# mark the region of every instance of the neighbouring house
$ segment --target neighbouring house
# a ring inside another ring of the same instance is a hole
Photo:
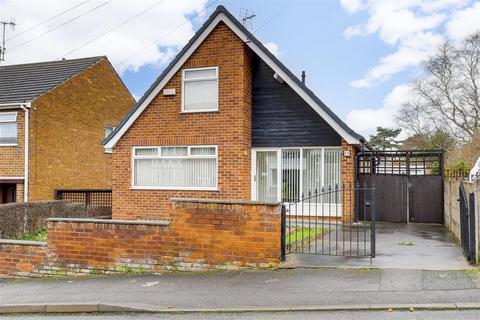
[[[103,142],[107,151],[112,152],[113,219],[161,219],[167,216],[171,198],[196,198],[254,200],[265,202],[289,202],[309,193],[355,182],[355,154],[364,142],[363,138],[351,129],[269,51],[223,7],[217,9],[116,128]],[[316,204],[343,207],[345,212],[352,212],[353,197],[331,199],[320,197]],[[342,209],[333,213],[325,210],[324,215],[342,216]]]
[[[0,66],[0,203],[29,201],[53,199],[55,189],[111,189],[111,155],[105,153],[101,143],[134,105],[135,101],[105,56],[16,65]]]

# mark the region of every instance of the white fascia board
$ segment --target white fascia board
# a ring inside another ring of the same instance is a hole
[[[256,45],[224,14],[220,13],[204,31],[172,68],[146,98],[140,106],[116,134],[103,148],[111,150],[130,127],[148,106],[151,102],[161,91],[164,87],[202,43],[218,24],[219,22],[223,22],[267,64],[271,68],[298,94],[349,144],[360,144],[359,140],[352,136],[346,131],[335,121],[299,86],[271,59]]]

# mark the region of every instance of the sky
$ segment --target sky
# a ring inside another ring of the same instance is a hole
[[[224,5],[234,16],[239,17],[247,10],[256,16],[250,20],[249,29],[298,76],[305,70],[307,85],[354,130],[366,136],[374,132],[377,126],[396,127],[394,116],[403,102],[410,96],[408,83],[422,76],[422,65],[441,43],[447,40],[458,46],[464,37],[480,29],[480,1],[466,0],[135,0],[0,0],[0,20],[16,21],[15,31],[7,27],[6,58],[5,64],[12,64],[101,55],[107,56],[135,97],[139,99],[148,88],[219,4]]]

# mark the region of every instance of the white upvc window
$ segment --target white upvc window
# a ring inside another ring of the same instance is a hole
[[[182,112],[207,112],[218,111],[218,67],[209,67],[207,68],[184,69],[182,72]]]
[[[132,158],[132,188],[137,189],[157,189],[180,190],[218,190],[218,157],[217,146],[210,145],[206,146],[201,146],[170,146],[148,147],[134,147]]]
[[[17,116],[17,112],[0,112],[0,146],[13,146],[17,145],[18,133]]]

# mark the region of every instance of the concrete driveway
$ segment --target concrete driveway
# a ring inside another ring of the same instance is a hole
[[[289,254],[286,262],[282,264],[282,268],[311,267],[324,267],[367,268],[402,269],[445,270],[459,270],[472,268],[465,259],[462,249],[450,233],[443,225],[431,224],[411,224],[377,223],[376,232],[376,257],[372,260],[368,257],[351,257],[308,254]],[[319,245],[312,242],[311,246]]]

